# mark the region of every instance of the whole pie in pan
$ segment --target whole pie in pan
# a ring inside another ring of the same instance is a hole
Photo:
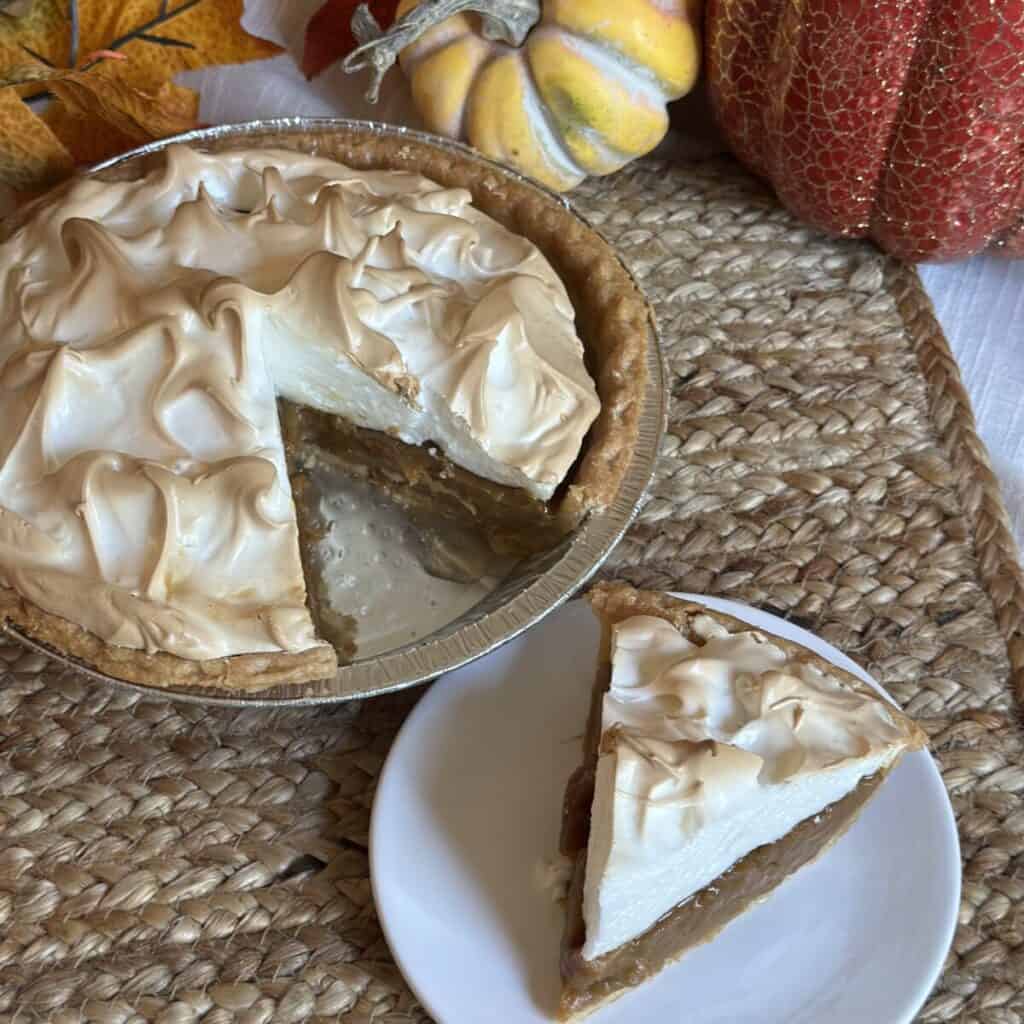
[[[590,602],[602,625],[602,645],[582,763],[567,786],[561,849],[573,862],[562,954],[561,1020],[580,1018],[649,978],[690,949],[712,938],[729,922],[823,852],[842,835],[905,752],[923,747],[926,737],[913,722],[864,683],[799,645],[758,631],[747,624],[694,603],[617,584],[601,584],[591,591]]]
[[[114,677],[151,684],[249,690],[326,678],[335,672],[339,653],[311,615],[302,560],[309,532],[302,500],[309,453],[319,451],[409,506],[482,531],[497,554],[518,556],[549,547],[615,496],[635,442],[647,333],[645,304],[611,251],[552,199],[451,154],[398,139],[322,139],[315,155],[288,148],[250,148],[203,152],[172,143],[143,170],[77,180],[31,211],[0,246],[0,615],[39,640]]]

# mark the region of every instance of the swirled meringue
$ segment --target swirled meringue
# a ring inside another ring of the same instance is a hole
[[[846,795],[862,779],[891,764],[914,740],[883,702],[858,692],[807,658],[794,658],[756,629],[731,633],[709,616],[699,615],[691,621],[695,640],[683,635],[671,622],[655,616],[637,615],[615,624],[612,635],[612,676],[602,707],[602,728],[584,886],[585,958],[592,959],[638,936],[668,911],[715,880],[751,850],[780,839],[800,823]]]
[[[109,642],[196,659],[254,652],[304,650],[318,643],[306,606],[295,519],[275,405],[278,396],[346,417],[362,426],[392,432],[411,444],[433,441],[455,462],[481,476],[549,498],[570,467],[599,408],[564,287],[537,248],[471,207],[469,194],[406,172],[352,170],[328,160],[287,151],[251,150],[208,155],[174,144],[162,169],[131,182],[79,181],[0,246],[0,579],[46,610],[80,624]]]

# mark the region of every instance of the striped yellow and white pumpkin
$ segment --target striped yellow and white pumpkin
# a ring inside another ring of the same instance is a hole
[[[608,174],[655,147],[669,128],[666,104],[690,90],[699,70],[700,48],[697,0],[542,0],[536,21],[518,46],[487,38],[486,18],[499,18],[503,0],[484,0],[472,6],[486,15],[459,13],[427,27],[400,52],[399,62],[411,85],[414,102],[430,131],[465,140],[485,154],[517,168],[559,191],[570,188],[588,175]],[[403,0],[398,7],[399,19],[419,6],[422,0]]]

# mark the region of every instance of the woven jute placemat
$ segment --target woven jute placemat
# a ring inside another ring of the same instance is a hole
[[[1001,500],[951,355],[916,276],[864,244],[826,240],[795,223],[764,190],[727,161],[678,167],[648,162],[584,186],[573,196],[583,211],[619,248],[649,294],[658,318],[670,375],[670,423],[651,500],[607,568],[639,584],[728,596],[787,616],[821,634],[865,665],[927,728],[956,810],[963,848],[965,879],[960,927],[945,972],[920,1019],[1013,1024],[1024,1020],[1024,740],[1013,695],[1024,692],[1024,586]],[[315,710],[202,709],[98,685],[15,646],[2,646],[6,672],[0,684],[0,1021],[247,1024],[312,1020],[400,1024],[427,1019],[392,962],[375,916],[368,879],[367,830],[375,781],[393,736],[418,692]]]

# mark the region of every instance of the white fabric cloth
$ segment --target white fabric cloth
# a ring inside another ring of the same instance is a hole
[[[1018,546],[1024,547],[1024,261],[1008,262],[989,255],[956,264],[921,267],[921,277],[952,347],[972,401],[981,436],[988,447],[1010,515]],[[183,74],[178,80],[201,92],[200,119],[206,123],[221,124],[277,116],[339,116],[372,119],[419,126],[400,73],[389,74],[376,107],[362,99],[366,80],[346,75],[335,65],[308,83],[294,61],[301,59],[306,23],[324,0],[246,0],[243,25],[250,33],[280,43],[289,53],[268,60],[241,65],[216,67]]]
[[[952,348],[972,402],[981,437],[988,448],[1010,516],[1018,548],[1024,548],[1024,261],[1008,261],[985,255],[956,264],[921,266],[921,277]]]

